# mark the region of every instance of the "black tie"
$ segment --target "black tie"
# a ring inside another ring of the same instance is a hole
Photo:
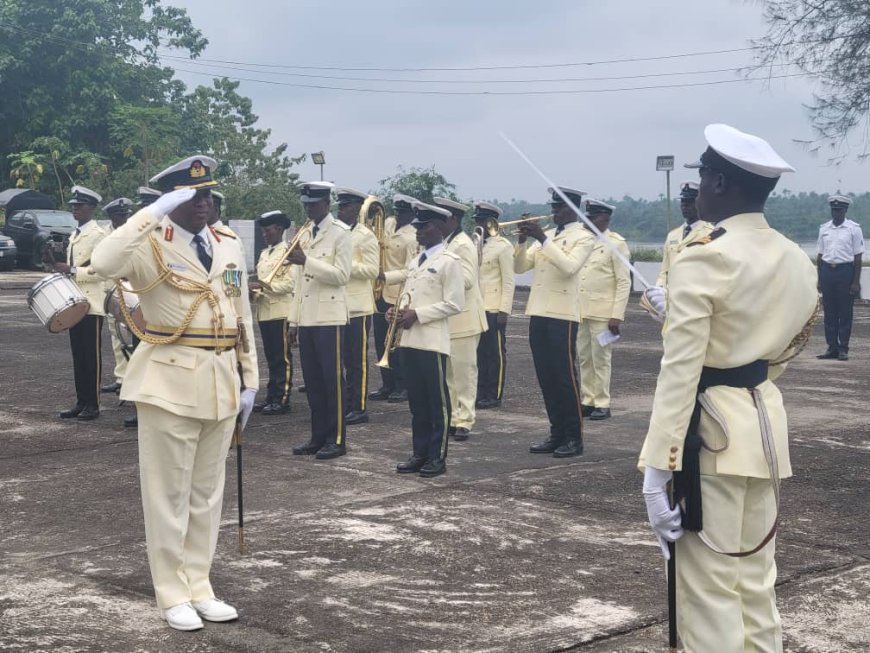
[[[198,259],[207,271],[210,271],[212,263],[212,258],[208,253],[206,249],[204,239],[198,234],[193,238],[196,245]]]
[[[317,235],[319,231],[319,227],[320,226],[316,225],[313,227],[312,234],[312,240],[317,237]]]
[[[425,252],[420,255],[418,262],[418,267],[422,266],[425,261],[427,260],[427,256]]]
[[[565,225],[559,225],[556,230],[555,234],[558,235],[564,230]]]
[[[687,224],[684,228],[683,231],[683,239],[684,239],[690,234],[692,230],[691,226]]]

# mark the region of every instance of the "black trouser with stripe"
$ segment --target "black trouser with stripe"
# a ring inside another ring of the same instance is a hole
[[[402,369],[401,357],[394,352],[389,356],[390,369],[379,367],[384,388],[392,392],[399,392],[405,389],[406,384]],[[376,301],[376,312],[373,317],[373,327],[376,352],[379,361],[383,357],[385,341],[388,326],[385,316],[388,309],[393,306],[382,299]]]
[[[446,431],[450,423],[451,405],[447,381],[447,356],[441,353],[411,348],[401,348],[396,351],[400,354],[404,368],[408,373],[407,380],[408,401],[412,416],[412,429],[413,455],[430,461],[447,458],[447,442]]]
[[[498,325],[498,312],[486,312],[488,330],[481,334],[477,350],[478,378],[477,400],[501,400],[503,396],[504,385],[506,376],[506,348],[505,333],[506,327]]]
[[[288,404],[293,378],[292,355],[288,338],[288,328],[286,319],[275,319],[258,322],[269,372],[269,378],[267,386],[266,403]]]
[[[341,352],[345,326],[299,326],[298,333],[300,356],[307,397],[311,413],[311,443],[322,446],[329,443],[345,446],[344,396],[345,386],[341,366]]]
[[[349,323],[345,329],[345,337],[342,355],[345,373],[346,393],[345,412],[365,411],[367,407],[368,373],[368,336],[371,329],[372,315],[349,318]]]
[[[99,407],[101,367],[101,338],[104,316],[92,315],[87,315],[69,330],[70,345],[73,361],[75,386],[78,405]]]
[[[819,276],[820,286],[824,311],[824,329],[828,350],[837,353],[848,353],[853,317],[853,309],[854,297],[849,293],[854,276],[854,263],[837,264],[836,267],[822,261]]]
[[[529,325],[529,340],[537,378],[542,392],[550,424],[550,436],[559,444],[574,440],[582,440],[582,430],[580,408],[579,378],[576,365],[576,337],[579,323],[573,321],[537,316],[532,316]]]

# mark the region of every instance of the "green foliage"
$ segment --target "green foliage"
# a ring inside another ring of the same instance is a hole
[[[662,251],[660,249],[649,247],[639,247],[631,249],[631,260],[637,262],[661,262],[663,259]]]
[[[388,212],[392,211],[392,198],[394,194],[405,194],[421,201],[431,203],[434,196],[446,197],[458,201],[455,191],[455,184],[450,183],[444,176],[436,171],[434,165],[429,168],[420,168],[414,167],[407,169],[398,165],[398,172],[394,175],[380,180],[380,185],[375,194],[383,199]]]

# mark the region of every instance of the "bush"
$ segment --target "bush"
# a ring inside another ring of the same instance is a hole
[[[631,249],[631,255],[632,261],[639,262],[662,262],[662,251],[656,248],[642,247]]]

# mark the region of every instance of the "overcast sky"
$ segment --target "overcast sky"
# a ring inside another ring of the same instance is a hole
[[[462,68],[496,66],[539,66],[746,48],[750,39],[765,33],[760,3],[731,0],[501,0],[374,0],[251,0],[233,4],[211,0],[170,0],[166,2],[186,9],[211,43],[197,63],[166,63],[205,74],[178,73],[190,85],[205,83],[216,74],[278,82],[271,84],[243,80],[240,91],[252,98],[262,127],[272,128],[275,142],[288,142],[290,153],[326,152],[325,179],[364,190],[375,190],[379,180],[395,173],[397,166],[436,166],[465,198],[546,201],[545,184],[500,140],[499,131],[505,132],[557,183],[579,188],[599,197],[656,197],[664,191],[664,173],[655,172],[655,155],[673,153],[678,161],[671,188],[695,172],[680,168],[704,150],[703,126],[722,121],[765,138],[799,171],[781,181],[778,189],[863,192],[868,169],[852,157],[837,167],[827,164],[828,154],[811,155],[797,140],[813,138],[804,105],[812,100],[813,83],[805,78],[619,92],[542,95],[429,95],[352,92],[288,86],[302,84],[381,89],[445,91],[528,91],[606,89],[740,79],[734,72],[577,82],[492,84],[492,80],[526,80],[653,75],[741,68],[752,62],[748,51],[627,63],[503,70],[407,72],[266,68],[261,65],[341,68]],[[286,73],[337,77],[467,81],[475,83],[404,83],[291,76]],[[319,178],[319,169],[308,161],[298,168],[303,178]],[[208,59],[241,62],[236,71]]]

